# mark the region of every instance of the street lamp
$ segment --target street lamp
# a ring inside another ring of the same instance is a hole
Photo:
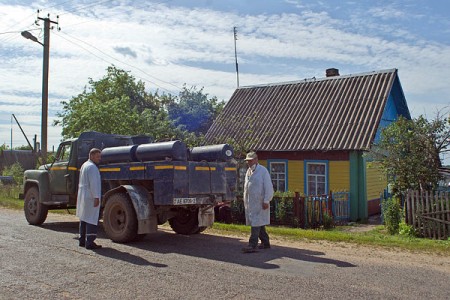
[[[21,34],[24,38],[29,39],[44,46],[44,44],[38,41],[38,39],[33,35],[29,32],[27,31],[22,31]]]

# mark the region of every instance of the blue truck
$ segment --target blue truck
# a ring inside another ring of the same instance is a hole
[[[102,182],[101,216],[105,233],[114,242],[129,242],[156,231],[158,226],[168,221],[172,229],[177,233],[187,235],[199,233],[214,223],[214,206],[222,202],[235,200],[237,170],[232,147],[227,144],[213,145],[189,148],[181,141],[152,142],[148,136],[130,136],[107,134],[96,132],[84,132],[77,138],[65,141],[59,145],[54,162],[41,166],[35,170],[27,170],[24,174],[24,213],[29,224],[40,225],[45,221],[49,210],[55,209],[76,208],[79,172],[81,165],[88,159],[89,151],[94,147],[102,150],[102,160],[99,166]]]

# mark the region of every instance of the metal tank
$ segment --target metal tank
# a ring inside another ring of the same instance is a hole
[[[226,144],[219,144],[217,145],[212,145],[197,147],[192,148],[190,152],[190,160],[195,161],[218,161],[225,162],[233,158],[234,152],[233,154],[233,149],[230,145]]]
[[[158,143],[144,144],[138,146],[136,152],[136,156],[137,160],[142,162],[145,161],[173,160],[178,161],[187,161],[187,156],[188,150],[185,144],[178,140],[175,141],[163,142]]]

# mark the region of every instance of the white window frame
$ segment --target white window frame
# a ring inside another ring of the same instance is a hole
[[[327,193],[328,193],[328,162],[326,161],[306,161],[305,164],[305,194],[308,195],[323,195]],[[324,166],[324,174],[310,174],[309,171],[309,167],[312,165],[319,165]],[[310,191],[310,177],[314,178],[314,182],[315,188],[314,192]],[[322,193],[318,193],[319,188],[319,184],[322,183],[319,179],[323,179],[323,183],[324,192]]]

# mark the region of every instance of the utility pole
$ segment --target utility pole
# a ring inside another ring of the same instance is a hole
[[[27,31],[23,31],[21,34],[24,38],[29,39],[40,44],[44,47],[43,56],[43,64],[42,87],[42,104],[41,127],[41,152],[42,160],[45,165],[47,156],[47,147],[48,107],[48,88],[49,66],[50,33],[50,29],[54,29],[50,24],[56,24],[58,30],[60,30],[59,23],[59,16],[57,16],[57,21],[50,20],[50,14],[48,14],[46,18],[39,17],[39,10],[37,11],[38,15],[35,24],[38,25],[38,20],[44,21],[44,34],[43,43],[39,42],[37,38]]]
[[[50,19],[50,13],[47,18],[38,17],[38,20],[44,21],[44,41],[43,45],[44,49],[43,56],[43,67],[42,90],[42,105],[41,128],[41,142],[42,160],[45,165],[47,158],[47,131],[48,123],[47,125],[48,117],[48,88],[49,66],[49,60],[50,38],[50,29],[54,29],[50,25],[52,23],[58,25],[58,22],[52,21]],[[56,18],[59,19],[59,16]]]
[[[237,78],[237,86],[239,89],[239,73],[238,69],[237,52],[236,48],[237,34],[237,27],[233,27],[234,35],[234,42],[235,58],[235,62]]]

